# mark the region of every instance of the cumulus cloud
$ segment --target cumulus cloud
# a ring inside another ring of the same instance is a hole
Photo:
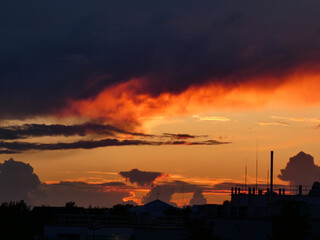
[[[44,196],[40,189],[40,181],[37,175],[33,172],[33,168],[28,164],[22,162],[16,161],[11,158],[3,163],[0,164],[0,202],[25,200],[27,203],[32,204],[34,200],[33,197],[39,198],[43,198]]]
[[[143,187],[144,186],[149,186],[153,184],[156,179],[157,178],[163,176],[163,173],[157,172],[139,171],[141,170],[136,169],[132,169],[132,170],[125,172],[127,171],[123,171],[119,173],[120,175],[130,182],[134,184],[135,183],[139,186]]]
[[[312,185],[315,181],[319,181],[320,179],[320,167],[314,163],[314,158],[310,155],[303,152],[301,152],[296,155],[290,158],[285,168],[281,169],[281,173],[282,174],[278,175],[278,178],[284,181],[288,181],[293,185]]]
[[[171,199],[174,193],[196,193],[196,199],[194,200],[200,200],[199,192],[204,197],[202,194],[203,188],[204,190],[203,186],[201,186],[189,183],[182,181],[173,181],[171,182],[167,182],[157,185],[153,186],[146,196],[144,196],[140,201],[144,204],[154,200],[159,199],[172,205],[176,206],[177,204],[171,201],[173,199]]]
[[[202,205],[207,203],[207,199],[204,197],[203,192],[200,188],[199,190],[196,190],[193,195],[192,199],[190,199],[190,204],[191,206],[196,205]]]
[[[94,97],[103,89],[136,78],[144,77],[145,81],[140,91],[155,96],[165,92],[176,93],[181,92],[189,87],[210,82],[232,88],[243,84],[253,79],[259,79],[256,83],[266,85],[263,77],[276,77],[276,80],[267,84],[271,88],[280,85],[284,80],[280,77],[295,69],[307,65],[311,68],[317,69],[320,59],[319,33],[320,11],[319,1],[281,0],[277,1],[235,0],[226,1],[208,0],[197,2],[187,0],[183,2],[165,1],[153,4],[148,0],[138,0],[124,4],[118,1],[79,0],[31,1],[18,0],[2,2],[0,12],[1,20],[0,59],[0,119],[31,117],[43,114],[54,113],[72,99],[76,100]],[[24,10],[15,14],[18,5]]]
[[[145,204],[154,200],[159,199],[163,201],[172,205],[177,206],[177,204],[173,202],[171,202],[171,198],[172,196],[175,192],[174,186],[172,185],[167,184],[165,185],[157,185],[151,188],[151,190],[147,193],[148,194],[141,199],[142,204]]]

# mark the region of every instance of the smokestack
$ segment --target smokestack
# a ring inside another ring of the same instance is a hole
[[[271,159],[270,174],[270,185],[271,195],[273,192],[273,151],[271,151]]]

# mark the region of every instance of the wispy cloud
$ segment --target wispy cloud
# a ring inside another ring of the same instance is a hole
[[[117,175],[119,174],[115,172],[111,172],[97,171],[88,171],[85,173],[94,174],[98,174],[113,175]]]
[[[96,135],[113,136],[120,134],[132,135],[133,136],[151,137],[152,135],[142,133],[126,131],[126,130],[107,124],[95,123],[89,122],[87,123],[71,125],[55,124],[50,125],[44,124],[28,124],[18,125],[0,126],[0,139],[4,140],[8,140],[23,139],[31,137],[56,136],[62,136],[66,137],[73,136],[83,136],[92,134]]]
[[[20,153],[28,151],[60,150],[75,149],[92,149],[100,147],[121,146],[148,146],[175,145],[213,145],[226,144],[231,143],[212,139],[196,139],[199,138],[208,138],[208,135],[193,135],[185,133],[166,133],[158,135],[154,135],[138,132],[128,131],[108,124],[90,123],[71,125],[55,124],[51,125],[43,124],[31,124],[0,126],[0,154],[9,154]],[[60,142],[53,141],[48,143],[40,142],[34,137],[47,137],[51,138],[56,137],[63,137],[58,139]],[[82,138],[72,139],[64,139],[73,136],[77,136]]]
[[[262,126],[288,126],[289,124],[285,122],[259,122],[259,125]]]
[[[175,141],[156,141],[134,140],[122,140],[114,139],[106,138],[108,139],[96,140],[82,140],[69,143],[38,143],[22,142],[16,141],[12,142],[0,141],[0,154],[3,153],[7,154],[10,153],[20,153],[34,150],[38,151],[51,150],[59,150],[82,149],[92,149],[101,147],[122,146],[150,146],[173,145],[215,145],[228,144],[231,142],[225,142],[216,140],[196,141],[187,141],[183,140]]]
[[[277,116],[270,116],[270,118],[275,119],[280,119],[288,121],[297,122],[303,122],[316,123],[320,123],[320,118],[307,118],[301,117],[303,118],[293,117]]]
[[[196,118],[201,121],[210,121],[225,122],[230,121],[230,119],[226,117],[218,116],[205,116],[193,115],[192,117]]]
[[[174,139],[191,139],[203,137],[208,137],[208,135],[198,135],[182,134],[177,134],[167,133],[163,133],[162,136],[165,137],[171,138]]]

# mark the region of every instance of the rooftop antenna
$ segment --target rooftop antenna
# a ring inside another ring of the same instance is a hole
[[[256,145],[256,189],[258,189],[258,138],[257,136]]]
[[[268,167],[267,174],[267,189],[269,186],[269,169]]]
[[[246,160],[245,171],[245,192],[247,189],[247,162]]]
[[[157,190],[157,200],[159,200],[159,190]]]
[[[270,170],[270,192],[273,193],[273,157],[274,153],[275,152],[271,151],[271,155]]]
[[[182,184],[182,205],[184,205],[184,181]]]

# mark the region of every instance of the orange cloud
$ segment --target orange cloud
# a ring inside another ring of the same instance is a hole
[[[115,125],[125,128],[136,127],[146,120],[158,117],[171,117],[185,115],[196,114],[212,110],[231,109],[244,110],[250,108],[256,108],[271,104],[278,106],[282,104],[289,104],[302,105],[319,103],[320,97],[318,93],[320,89],[320,72],[298,70],[293,73],[280,78],[270,77],[260,78],[238,83],[234,80],[230,81],[227,79],[213,82],[202,85],[189,87],[185,91],[178,93],[165,92],[154,96],[143,90],[146,79],[140,78],[131,79],[130,81],[115,85],[102,90],[96,97],[83,100],[70,100],[68,105],[63,111],[63,116],[79,116],[96,119],[103,119]],[[231,81],[233,84],[226,84]]]

